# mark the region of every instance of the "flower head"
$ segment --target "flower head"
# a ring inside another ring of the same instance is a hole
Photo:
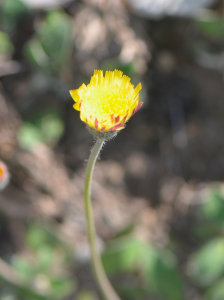
[[[8,185],[10,177],[8,170],[5,164],[1,161],[0,162],[0,191],[2,190]]]
[[[90,127],[99,132],[112,131],[117,131],[123,129],[125,124],[130,118],[141,106],[143,102],[139,102],[139,92],[141,89],[141,84],[139,83],[136,88],[130,82],[130,78],[122,73],[124,72],[118,70],[110,71],[106,71],[104,78],[102,70],[95,70],[88,85],[82,84],[77,90],[70,90],[70,93],[75,102],[76,102],[73,107],[80,112],[80,116],[81,120],[87,123]]]

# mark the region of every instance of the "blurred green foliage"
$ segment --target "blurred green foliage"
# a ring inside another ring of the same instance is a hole
[[[1,10],[0,16],[1,22],[5,29],[10,31],[14,30],[20,20],[30,12],[29,9],[23,1],[19,0],[3,0],[0,4],[0,12]]]
[[[47,73],[53,74],[57,73],[65,62],[68,57],[69,51],[71,51],[71,22],[67,15],[62,11],[51,11],[47,13],[47,14],[45,19],[38,24],[36,32],[36,36],[30,40],[27,44],[25,48],[25,54],[27,58],[33,66],[39,68]]]
[[[189,272],[193,279],[201,285],[204,286],[208,286],[212,284],[223,274],[224,270],[224,239],[221,237],[219,237],[209,241],[204,245],[196,252],[192,256],[189,260],[188,263]]]
[[[219,71],[219,72],[223,72],[224,68],[223,67],[223,56],[224,54],[222,45],[224,41],[224,21],[223,16],[218,13],[211,10],[203,10],[201,14],[196,17],[196,24],[199,30],[200,34],[198,38],[194,40],[193,49],[197,63],[207,68]]]
[[[204,244],[191,254],[187,262],[187,268],[188,274],[193,282],[204,290],[204,296],[206,300],[222,300],[224,296],[224,239],[223,235],[224,215],[224,200],[223,187],[222,184],[219,188],[211,186],[211,189],[207,200],[198,208],[198,223],[196,227],[193,231],[193,234]]]
[[[168,251],[161,251],[146,243],[132,237],[123,237],[125,238],[120,238],[115,242],[110,245],[104,253],[102,258],[105,269],[109,274],[117,274],[130,272],[134,274],[135,272],[140,273],[143,284],[141,291],[138,287],[134,293],[132,285],[128,288],[131,290],[130,299],[139,299],[139,293],[143,292],[146,294],[151,293],[162,297],[162,299],[173,300],[179,300],[183,299],[183,285],[175,256]],[[127,286],[125,294],[128,292]]]
[[[221,193],[215,190],[211,192],[209,199],[202,207],[202,213],[205,218],[220,226],[224,225],[224,195]]]
[[[39,142],[41,142],[51,146],[55,145],[58,140],[62,135],[64,131],[64,125],[61,117],[58,111],[54,109],[50,110],[48,109],[40,112],[35,115],[33,115],[31,119],[27,121],[22,124],[18,133],[18,141],[21,147],[25,149],[30,149],[35,146]]]
[[[112,70],[117,69],[123,71],[123,73],[131,78],[133,78],[133,77],[135,74],[134,66],[132,61],[128,63],[122,63],[116,60],[106,60],[108,61],[104,61],[101,67],[104,72],[106,72],[108,70],[114,71]]]
[[[204,17],[202,17],[197,19],[197,23],[199,28],[206,36],[214,38],[219,40],[223,40],[224,38],[224,20],[220,18],[217,16],[214,15],[208,18]]]
[[[27,242],[27,247],[30,252],[29,256],[21,255],[15,255],[12,263],[14,268],[28,285],[38,289],[41,293],[45,295],[50,299],[61,299],[76,289],[76,283],[71,277],[68,271],[69,270],[68,263],[71,263],[66,250],[57,240],[42,227],[34,224],[31,224],[28,229],[26,238]]]
[[[224,298],[224,279],[222,279],[217,283],[216,283],[207,290],[205,294],[205,299],[208,300],[223,300]]]
[[[97,300],[99,299],[95,293],[91,291],[85,290],[82,291],[77,294],[77,300]]]
[[[4,54],[11,55],[11,54],[13,50],[13,46],[8,35],[4,32],[0,31],[0,54]]]

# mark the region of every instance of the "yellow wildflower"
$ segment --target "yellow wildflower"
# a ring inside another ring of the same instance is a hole
[[[130,78],[122,73],[124,72],[118,70],[110,71],[106,71],[104,78],[102,70],[95,70],[88,85],[82,84],[77,90],[70,90],[70,94],[76,103],[73,105],[74,109],[80,111],[80,119],[85,122],[92,128],[100,132],[111,131],[115,131],[123,129],[125,124],[130,118],[141,106],[143,102],[139,102],[139,92],[141,89],[141,84],[139,83],[136,88],[130,82]]]

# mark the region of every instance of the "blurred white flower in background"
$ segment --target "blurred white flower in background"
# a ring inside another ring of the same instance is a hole
[[[60,7],[65,4],[69,2],[71,2],[71,0],[22,0],[22,2],[26,4],[29,7],[33,9],[50,9],[58,7]]]
[[[142,15],[151,18],[155,19],[160,18],[166,16],[193,16],[198,13],[200,9],[207,7],[215,3],[217,1],[215,0],[129,0],[130,3],[133,8]]]

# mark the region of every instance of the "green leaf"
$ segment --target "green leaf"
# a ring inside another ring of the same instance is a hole
[[[25,149],[30,149],[34,147],[38,142],[41,142],[51,146],[55,144],[64,132],[64,125],[62,121],[59,113],[55,110],[45,110],[35,115],[28,121],[23,123],[18,132],[18,141],[21,147]]]
[[[3,54],[7,54],[7,55],[11,54],[12,50],[13,50],[13,46],[8,35],[5,33],[1,31],[0,32],[0,53]]]
[[[27,246],[34,250],[37,250],[47,245],[48,246],[52,244],[51,242],[52,242],[51,236],[41,227],[35,224],[33,224],[28,227],[28,228],[26,236],[26,242]]]
[[[212,284],[221,276],[224,271],[224,238],[216,238],[207,243],[195,253],[193,254],[188,263],[188,271],[190,276],[198,283],[203,286],[208,286]]]
[[[224,40],[224,21],[223,19],[219,19],[218,16],[209,15],[198,19],[197,22],[199,28],[203,33],[209,37],[215,38],[220,40]]]
[[[183,292],[182,281],[179,274],[175,257],[172,253],[165,251],[158,251],[151,246],[132,237],[126,238],[120,239],[109,246],[103,255],[102,260],[105,268],[108,273],[113,274],[129,272],[132,272],[136,270],[141,273],[145,281],[146,285],[145,291],[147,291],[162,297],[167,300],[183,300]],[[135,288],[136,295],[140,293],[138,287]],[[126,290],[125,294],[127,294]]]
[[[202,207],[202,211],[203,215],[205,218],[220,224],[223,224],[224,226],[224,197],[217,191],[212,191],[210,196],[208,200]]]
[[[212,222],[208,222],[208,220],[206,220],[202,219],[204,220],[199,220],[199,222],[191,231],[192,233],[197,239],[202,240],[207,240],[211,237],[212,238],[220,234],[220,231],[222,231],[223,225],[221,226],[217,223],[213,221]]]
[[[136,267],[143,263],[143,258],[145,257],[147,261],[150,256],[150,251],[154,251],[152,249],[142,242],[137,239],[130,237],[126,238],[121,238],[117,241],[111,244],[102,255],[102,259],[105,269],[108,273],[113,274],[129,272],[134,271]],[[148,252],[146,257],[146,251]]]
[[[30,149],[35,146],[38,142],[42,141],[42,136],[40,130],[37,128],[32,124],[28,122],[25,122],[20,128],[18,132],[17,139],[18,137],[18,142],[21,147],[25,149]]]
[[[37,39],[31,39],[26,45],[24,50],[25,54],[25,55],[32,65],[39,68],[48,70],[47,69],[51,66],[49,66],[50,62],[49,63],[49,58],[47,55],[44,51],[42,46],[39,40]]]
[[[0,8],[1,8],[1,21],[4,26],[12,30],[23,17],[29,13],[29,9],[28,7],[23,1],[19,0],[3,0],[3,1]]]
[[[26,258],[21,255],[17,255],[13,257],[12,264],[16,271],[18,271],[18,274],[25,280],[29,280],[33,275],[34,277],[35,272],[33,267],[34,266],[30,264]]]
[[[46,245],[43,244],[36,252],[37,256],[38,264],[38,268],[39,272],[46,272],[52,262],[53,258],[53,251],[52,247],[50,247]]]
[[[68,294],[75,290],[75,285],[74,281],[71,280],[66,278],[59,278],[55,279],[55,278],[51,280],[51,295],[53,299],[64,299],[64,297],[68,296]]]
[[[71,23],[69,17],[64,12],[60,11],[52,11],[47,14],[46,18],[39,26],[37,32],[37,36],[29,41],[26,45],[25,50],[25,54],[27,58],[33,65],[42,69],[51,73],[58,72],[60,68],[64,62],[67,58],[71,47]]]
[[[223,300],[224,298],[224,280],[223,277],[220,281],[209,289],[207,291],[205,294],[205,300]]]
[[[61,11],[53,11],[48,13],[45,24],[43,26],[39,31],[39,37],[45,52],[50,58],[56,62],[61,63],[65,57],[70,43],[70,23],[67,16]]]
[[[64,131],[64,125],[59,115],[56,111],[49,111],[51,112],[46,112],[41,118],[40,123],[41,121],[40,127],[44,142],[49,145],[50,144],[54,144],[60,138]]]
[[[153,290],[154,293],[163,297],[167,300],[183,300],[183,287],[182,282],[177,266],[177,262],[175,256],[171,253],[167,251],[157,251],[153,258],[152,262],[149,266],[148,271],[148,282],[149,288]]]

